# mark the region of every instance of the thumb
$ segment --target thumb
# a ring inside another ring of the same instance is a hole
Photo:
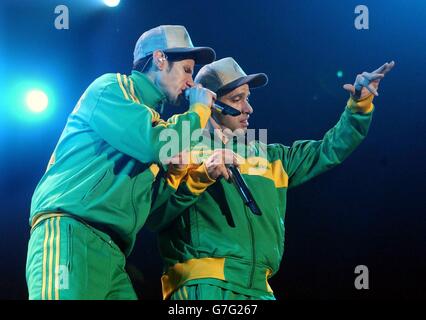
[[[343,87],[344,89],[353,95],[355,94],[355,87],[353,85],[349,84],[345,84]]]

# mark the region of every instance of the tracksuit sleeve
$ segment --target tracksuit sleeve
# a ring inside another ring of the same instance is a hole
[[[289,180],[289,188],[299,185],[339,164],[350,155],[355,148],[361,143],[366,136],[372,119],[372,115],[374,107],[372,103],[373,94],[361,100],[357,101],[350,98],[345,109],[338,122],[334,127],[327,131],[322,140],[303,140],[297,141],[290,147],[279,145],[284,168],[287,173]]]
[[[206,124],[211,112],[209,107],[199,103],[191,105],[188,111],[183,114],[174,116],[170,121],[161,120],[158,113],[154,110],[143,104],[137,103],[129,97],[123,96],[123,92],[120,88],[118,83],[111,83],[102,89],[89,117],[89,126],[106,141],[116,149],[144,163],[155,162],[160,162],[164,160],[164,156],[171,157],[180,152],[179,148],[186,140],[184,139],[190,139],[190,134],[197,129],[204,128]],[[173,147],[169,143],[174,138],[182,141],[172,141]],[[188,137],[182,135],[186,132],[190,133]]]
[[[150,230],[157,231],[163,229],[187,209],[196,203],[200,194],[206,190],[206,188],[215,182],[208,174],[204,163],[196,165],[190,164],[184,169],[178,169],[169,167],[167,171],[162,170],[157,176],[154,185],[150,214],[145,224]]]

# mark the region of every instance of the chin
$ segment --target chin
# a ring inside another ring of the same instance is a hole
[[[170,104],[175,106],[179,106],[183,103],[184,99],[183,95],[179,95],[179,96],[171,98],[169,98],[169,102]]]
[[[244,136],[247,132],[247,127],[238,127],[240,128],[236,128],[234,131],[234,134],[237,136]]]

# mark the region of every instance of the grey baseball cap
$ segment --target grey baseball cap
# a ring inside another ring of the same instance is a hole
[[[259,73],[247,75],[232,57],[227,57],[204,66],[200,70],[196,76],[194,81],[203,85],[203,87],[210,89],[219,96],[223,95],[244,84],[248,84],[250,88],[254,88],[261,87],[267,84],[268,78],[265,73]]]
[[[172,58],[174,57],[180,59],[189,58],[194,59],[195,63],[202,65],[207,64],[215,60],[215,51],[209,47],[194,47],[189,35],[185,27],[178,25],[162,25],[146,31],[142,34],[135,45],[134,56],[134,63],[141,59],[151,55],[154,51],[158,50],[162,51]]]

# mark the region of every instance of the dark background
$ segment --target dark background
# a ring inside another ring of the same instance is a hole
[[[281,270],[270,282],[278,299],[327,299],[426,298],[426,232],[424,184],[425,176],[426,2],[422,0],[318,1],[224,1],[147,1],[125,0],[116,8],[108,8],[99,0],[58,1],[2,1],[0,5],[0,192],[0,299],[26,299],[25,266],[27,244],[29,237],[28,217],[32,193],[43,173],[68,116],[83,91],[96,77],[108,72],[130,73],[134,44],[141,33],[160,24],[181,24],[186,26],[195,45],[215,47],[218,58],[233,56],[248,73],[264,72],[269,75],[269,86],[252,92],[251,100],[254,110],[251,127],[268,129],[268,141],[290,145],[296,139],[319,139],[338,119],[348,97],[342,84],[353,82],[357,73],[373,70],[387,61],[396,60],[396,67],[381,83],[373,123],[366,141],[339,167],[289,192],[286,220],[286,247]],[[161,299],[160,278],[162,270],[153,233],[142,231],[129,262],[129,270],[141,299]],[[23,89],[32,86],[43,87],[50,95],[49,111],[42,115],[27,113],[23,106]],[[56,30],[54,7],[61,4],[69,6],[70,30]],[[369,30],[358,30],[354,28],[355,8],[359,3],[369,7]],[[354,286],[356,265],[365,265],[369,268],[370,290],[356,290]],[[339,70],[343,71],[343,78],[336,75]]]

